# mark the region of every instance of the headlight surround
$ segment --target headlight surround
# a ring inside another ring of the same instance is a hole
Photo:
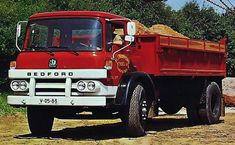
[[[81,81],[80,80],[77,84],[77,88],[80,92],[81,91],[85,90],[86,86],[85,82]]]
[[[12,90],[15,91],[27,91],[29,87],[28,82],[24,80],[13,80],[10,85]]]
[[[79,92],[84,93],[92,93],[99,92],[100,90],[100,86],[102,84],[98,81],[94,80],[79,80],[76,84],[76,88]]]
[[[19,88],[19,82],[17,81],[12,81],[11,84],[11,88],[13,91],[17,91]]]
[[[94,82],[93,81],[89,81],[91,82],[88,82],[87,86],[88,90],[92,90],[90,91],[95,90],[95,86],[96,87]]]
[[[27,86],[27,83],[25,81],[21,81],[19,86],[20,86],[21,91],[22,90],[26,90]]]

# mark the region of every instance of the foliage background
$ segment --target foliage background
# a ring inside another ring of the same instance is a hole
[[[105,11],[125,16],[129,18],[138,20],[147,26],[151,26],[153,24],[159,23],[167,25],[191,38],[207,40],[217,41],[226,36],[228,39],[228,55],[227,64],[228,76],[235,76],[235,35],[235,13],[231,12],[227,12],[222,14],[216,13],[213,8],[201,7],[194,1],[189,1],[180,11],[174,11],[164,3],[166,0],[90,0],[72,0],[68,1],[60,0],[0,0],[0,75],[0,88],[5,89],[4,83],[7,77],[7,72],[10,60],[14,60],[16,57],[18,52],[15,46],[15,35],[16,23],[21,20],[26,20],[32,14],[40,12],[65,10],[92,10]]]

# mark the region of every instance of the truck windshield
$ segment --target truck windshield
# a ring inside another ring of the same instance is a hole
[[[97,51],[101,50],[102,42],[102,25],[98,20],[94,19],[81,18],[79,19],[54,19],[38,20],[30,22],[28,26],[27,31],[25,43],[26,50],[31,51],[70,51],[68,50],[77,51]]]

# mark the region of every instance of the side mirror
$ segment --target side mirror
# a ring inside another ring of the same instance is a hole
[[[132,42],[134,42],[135,38],[136,37],[132,36],[127,35],[126,37],[125,35],[125,41]]]
[[[135,35],[136,33],[136,26],[134,22],[128,22],[127,25],[127,34],[131,36]]]
[[[21,32],[22,24],[27,24],[27,21],[20,21],[17,23],[16,36],[16,48],[20,51],[21,51],[20,47],[18,45],[18,39],[21,35]]]
[[[17,37],[20,37],[21,33],[21,23],[17,23],[17,32],[16,33]]]

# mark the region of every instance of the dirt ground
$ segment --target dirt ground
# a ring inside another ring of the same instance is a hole
[[[180,144],[186,144],[190,145],[197,144],[235,144],[235,113],[227,113],[225,118],[221,118],[221,123],[214,125],[204,125],[190,126],[187,121],[186,115],[180,114],[172,116],[168,116],[164,115],[153,120],[149,123],[148,127],[148,131],[146,136],[137,138],[131,138],[125,137],[119,119],[115,120],[60,120],[56,119],[54,123],[53,130],[51,135],[47,137],[35,137],[31,135],[28,129],[27,120],[25,115],[21,113],[17,113],[16,115],[6,116],[0,116],[0,144],[8,145],[21,144],[80,144],[84,145],[97,144],[104,145],[127,144],[137,144],[141,145],[154,144],[173,144],[171,145]]]

